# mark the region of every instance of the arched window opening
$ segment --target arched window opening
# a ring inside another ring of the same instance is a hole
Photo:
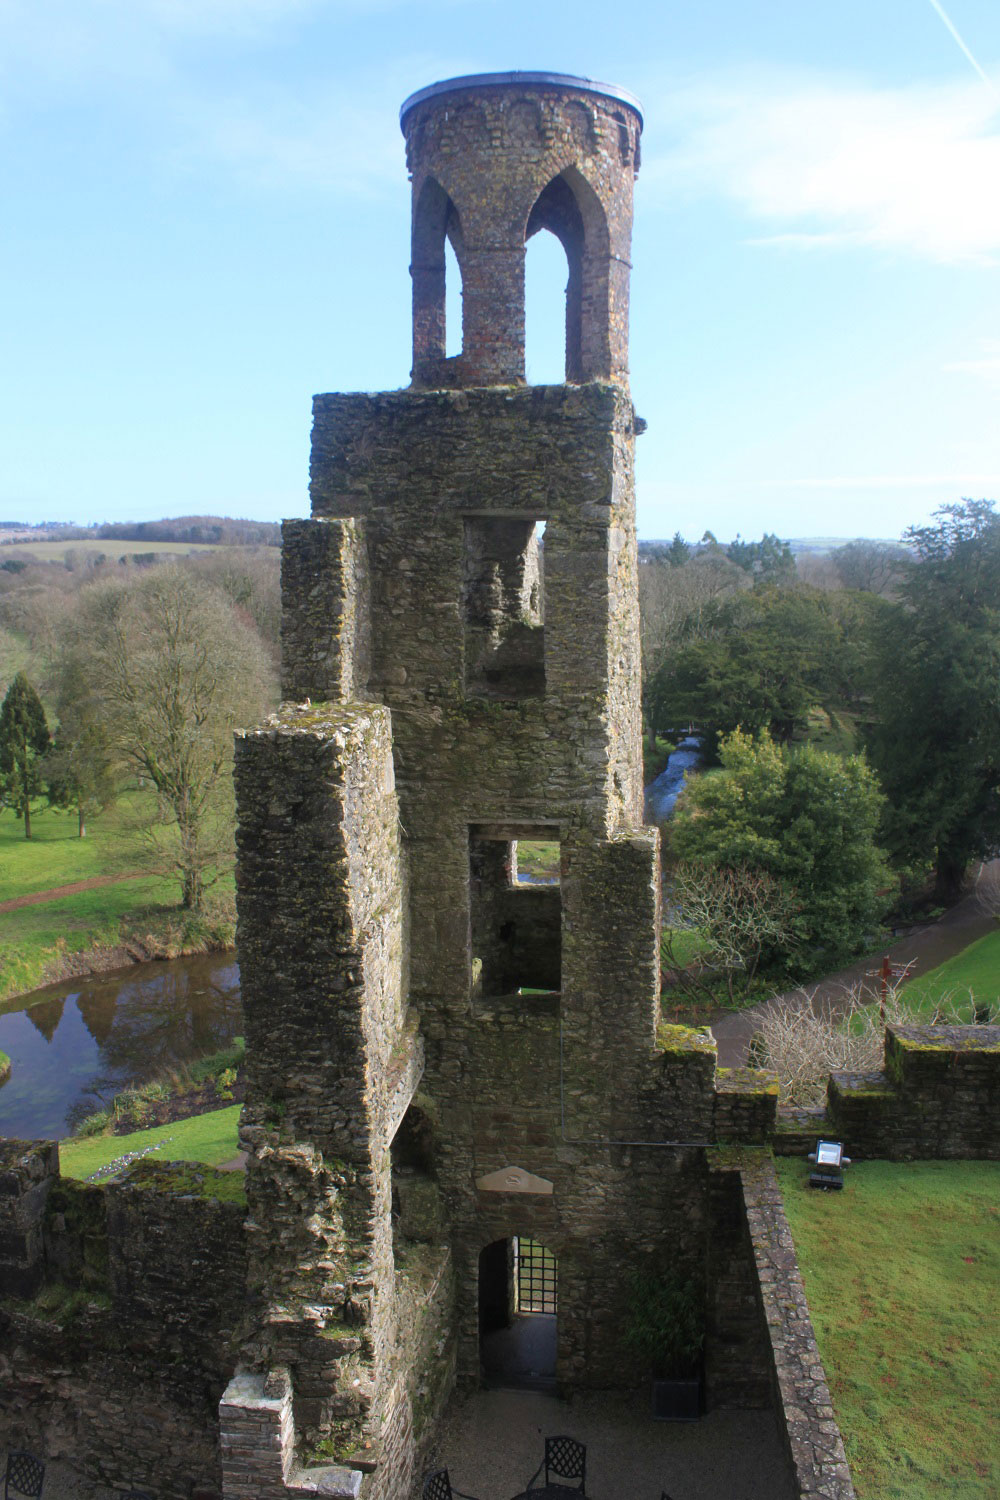
[[[528,383],[536,385],[562,383],[567,377],[566,322],[566,298],[568,279],[567,258],[556,237],[551,232],[539,232],[527,242],[525,267],[525,377]]]
[[[445,261],[445,356],[450,359],[461,355],[463,348],[462,276],[458,260],[451,238],[446,237],[444,251]]]
[[[480,1354],[483,1383],[489,1386],[548,1390],[554,1388],[556,1367],[558,1293],[556,1256],[544,1244],[525,1236],[516,1235],[487,1245],[479,1256],[479,1310]]]
[[[413,281],[413,342],[415,375],[433,375],[437,366],[447,357],[449,321],[461,348],[461,227],[457,212],[449,196],[436,180],[429,177],[421,189],[414,212],[411,259],[411,273]],[[457,297],[456,310],[449,320],[448,281],[452,285],[452,298]],[[447,274],[449,256],[454,264],[451,276]]]
[[[542,189],[527,219],[525,235],[528,246],[526,270],[526,368],[530,382],[539,383],[538,366],[543,365],[546,378],[551,378],[553,339],[552,330],[556,306],[565,305],[564,379],[571,382],[603,376],[609,371],[608,265],[610,241],[606,215],[597,193],[578,168],[569,166]],[[550,246],[544,229],[561,242],[568,268],[564,304],[560,303],[554,288]],[[534,236],[549,253],[550,261],[546,281],[533,270],[531,242]]]

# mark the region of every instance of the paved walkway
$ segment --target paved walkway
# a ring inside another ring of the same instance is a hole
[[[928,972],[997,927],[997,919],[982,909],[974,890],[935,922],[913,930],[884,949],[894,966],[911,965],[909,973],[913,976]],[[709,1022],[718,1046],[719,1066],[732,1067],[745,1065],[750,1038],[760,1028],[761,1018],[771,1001],[741,1012],[721,1012]],[[853,985],[861,983],[872,988],[873,999],[878,996],[878,980],[869,973],[881,960],[870,956],[802,990],[787,992],[774,998],[783,1001],[807,994],[820,1004],[838,1005]],[[996,880],[1000,875],[1000,861],[994,861],[987,868]]]
[[[453,1486],[481,1500],[509,1500],[524,1489],[543,1457],[545,1435],[568,1434],[587,1444],[587,1496],[594,1500],[659,1500],[663,1489],[675,1500],[793,1500],[792,1480],[773,1414],[767,1411],[718,1411],[694,1423],[657,1422],[648,1417],[644,1398],[608,1393],[579,1396],[569,1402],[532,1391],[482,1391],[451,1403],[431,1465],[447,1465]]]

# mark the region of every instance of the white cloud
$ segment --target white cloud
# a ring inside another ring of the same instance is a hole
[[[1000,107],[996,94],[978,81],[879,89],[847,79],[769,72],[716,78],[664,93],[656,112],[679,139],[677,145],[654,158],[643,172],[663,194],[724,194],[770,232],[755,242],[793,248],[873,247],[944,263],[993,263],[1000,258]]]
[[[980,341],[981,355],[977,358],[946,363],[943,368],[948,372],[970,374],[985,380],[990,384],[1000,386],[1000,340],[984,339]]]

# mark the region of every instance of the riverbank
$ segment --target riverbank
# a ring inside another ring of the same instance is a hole
[[[82,911],[78,896],[34,905],[29,915],[39,920],[28,924],[23,908],[0,916],[0,1014],[28,993],[67,979],[95,975],[142,963],[229,951],[235,944],[235,911],[231,886],[199,914],[173,906],[127,906],[123,912],[93,911],[88,901]]]
[[[175,875],[148,872],[149,852],[142,829],[155,818],[155,804],[148,791],[130,791],[96,822],[85,840],[78,837],[76,817],[56,808],[39,808],[32,817],[33,838],[25,841],[21,822],[9,811],[0,816],[0,1012],[15,999],[61,980],[106,972],[138,963],[230,949],[235,941],[235,912],[232,876],[219,880],[203,913],[189,913],[178,906],[179,883]]]

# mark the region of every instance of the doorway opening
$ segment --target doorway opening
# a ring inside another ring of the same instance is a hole
[[[495,1241],[483,1249],[479,1258],[479,1313],[480,1357],[483,1383],[486,1387],[549,1390],[555,1389],[558,1302],[557,1263],[554,1253],[538,1241],[521,1235]]]

